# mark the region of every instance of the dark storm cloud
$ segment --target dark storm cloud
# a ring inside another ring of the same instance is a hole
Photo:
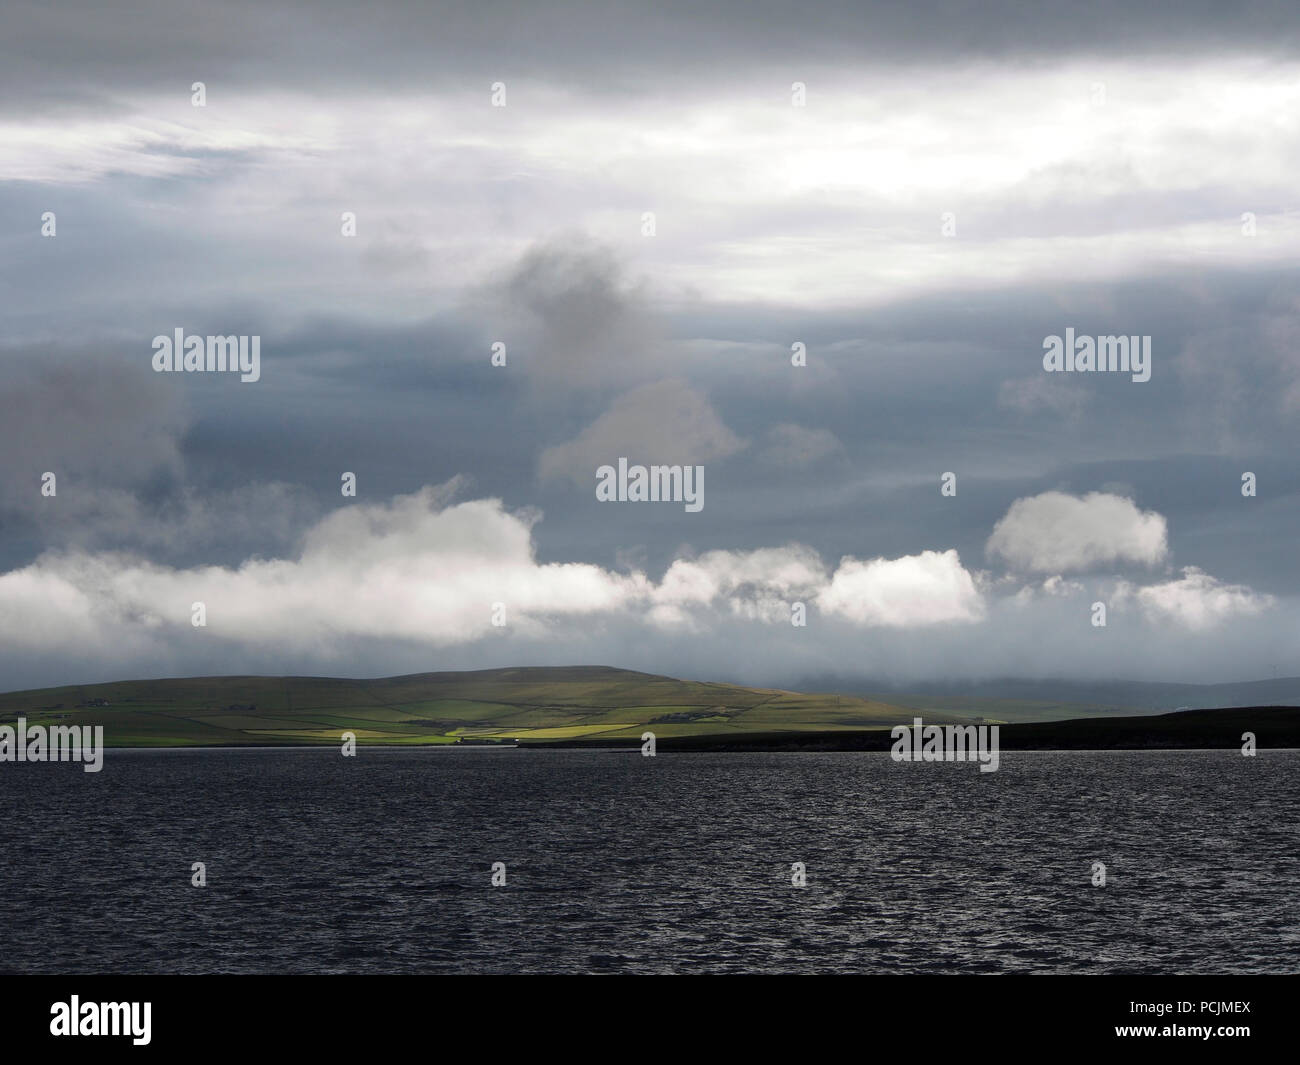
[[[288,548],[320,511],[296,484],[265,480],[266,463],[254,461],[216,473],[205,459],[247,436],[249,424],[221,427],[206,448],[207,424],[197,410],[203,406],[174,381],[148,371],[147,360],[125,353],[120,342],[109,350],[30,346],[0,350],[0,530],[0,567],[7,569],[25,564],[45,549],[144,550],[161,562],[181,562],[198,557],[229,564],[263,551]],[[42,492],[47,474],[54,474],[52,495]]]
[[[614,251],[579,233],[552,237],[532,245],[505,275],[488,283],[477,296],[476,316],[494,322],[503,336],[523,335],[527,346],[515,352],[515,360],[538,389],[572,391],[628,382],[663,373],[668,352],[663,343],[662,327],[647,305],[648,295],[628,273],[626,265]]]
[[[48,518],[56,528],[58,507],[68,503],[83,521],[89,510],[82,493],[104,489],[137,490],[176,479],[182,465],[179,440],[189,418],[182,398],[156,380],[143,380],[127,370],[128,363],[121,355],[92,350],[63,351],[51,345],[2,351],[3,372],[0,376],[0,505],[11,517]],[[41,496],[41,479],[47,471],[55,474],[55,497]]]

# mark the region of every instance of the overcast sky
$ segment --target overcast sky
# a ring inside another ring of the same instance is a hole
[[[1300,348],[1300,11],[1293,3],[1045,5],[713,3],[159,3],[6,3],[0,33],[0,688],[202,673],[373,675],[519,664],[601,663],[685,676],[783,686],[828,673],[906,683],[1006,676],[1218,682],[1300,673]],[[260,376],[154,372],[153,338],[177,331],[260,337]],[[597,499],[597,469],[620,460],[704,467],[703,507]],[[1044,340],[1074,334],[1151,337],[1150,375],[1045,371]]]

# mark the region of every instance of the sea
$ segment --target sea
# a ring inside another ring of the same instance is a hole
[[[884,753],[693,753],[506,748],[361,748],[353,758],[331,749],[108,750],[99,774],[70,763],[0,764],[0,973],[1293,973],[1300,969],[1300,751],[1002,752],[999,771],[981,774],[976,763],[895,763]]]

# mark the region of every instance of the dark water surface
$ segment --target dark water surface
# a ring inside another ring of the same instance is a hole
[[[896,764],[883,753],[696,754],[502,750],[363,750],[349,760],[332,750],[109,751],[97,776],[72,765],[0,764],[0,972],[569,972],[573,971],[1154,972],[1296,972],[1300,967],[1300,752],[1003,752],[1000,771],[982,775],[973,764]],[[208,887],[189,886],[194,861],[206,862]],[[792,862],[806,863],[808,887],[791,887]],[[492,888],[490,866],[506,862],[507,886]],[[1107,865],[1107,887],[1090,884],[1094,860]]]

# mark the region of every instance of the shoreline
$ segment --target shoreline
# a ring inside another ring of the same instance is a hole
[[[1300,749],[1300,707],[1267,706],[1185,711],[1137,717],[1080,718],[1048,722],[997,724],[999,749],[1009,751],[1043,751],[1242,750],[1244,733],[1253,733],[1258,751]],[[894,744],[891,725],[876,729],[754,732],[749,734],[657,735],[656,748],[671,752],[888,752]],[[630,737],[624,740],[571,738],[530,740],[523,736],[518,742],[482,743],[358,743],[358,749],[374,750],[433,749],[489,751],[512,750],[575,750],[640,751],[641,739]],[[338,749],[338,741],[290,743],[169,744],[103,745],[106,750],[190,751],[199,750],[265,750]],[[970,721],[974,727],[993,723]]]

